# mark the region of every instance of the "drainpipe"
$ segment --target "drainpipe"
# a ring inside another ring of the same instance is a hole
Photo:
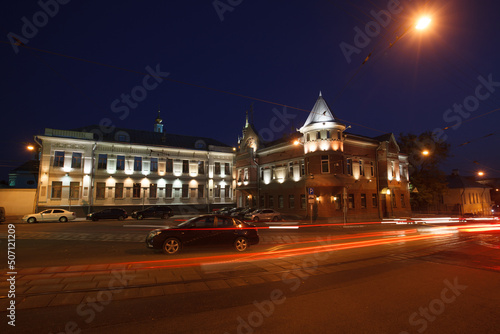
[[[95,151],[97,146],[97,142],[94,142],[92,149],[92,153],[91,178],[89,188],[90,186],[89,193],[89,205],[87,214],[90,214],[94,201],[94,193],[95,171]]]

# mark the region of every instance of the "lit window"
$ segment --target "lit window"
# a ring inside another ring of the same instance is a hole
[[[142,171],[142,157],[134,157],[134,171]]]
[[[366,208],[366,194],[361,194],[361,208]]]
[[[98,163],[97,168],[100,169],[106,169],[107,167],[107,154],[99,154],[98,157]]]
[[[327,155],[322,155],[321,158],[321,169],[322,173],[329,173],[329,156]]]
[[[116,183],[115,186],[115,198],[118,199],[123,199],[124,197],[124,183]]]
[[[60,181],[54,181],[52,182],[51,197],[53,199],[61,199],[62,191],[62,182]]]
[[[158,170],[158,158],[151,158],[150,163],[150,171],[153,172],[157,172]]]
[[[116,169],[119,170],[124,170],[125,168],[125,156],[121,155],[119,155],[117,156],[117,160]]]
[[[133,198],[140,198],[141,196],[141,184],[139,183],[134,183],[133,186]]]
[[[74,200],[78,200],[79,198],[79,194],[80,186],[79,182],[70,182],[70,199]]]
[[[63,167],[64,165],[64,160],[65,152],[61,151],[56,151],[55,154],[54,158],[53,167]]]
[[[71,168],[81,168],[82,164],[82,153],[80,153],[74,152],[72,155]]]
[[[96,185],[96,199],[104,199],[105,197],[105,182],[97,182]]]

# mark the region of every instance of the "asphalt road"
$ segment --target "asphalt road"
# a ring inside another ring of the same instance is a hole
[[[6,312],[2,312],[1,333],[135,333],[145,331],[152,333],[432,333],[500,333],[500,236],[498,231],[451,231],[441,228],[410,226],[367,226],[345,227],[305,227],[295,230],[260,230],[262,243],[248,250],[258,265],[276,266],[275,279],[257,284],[248,284],[217,290],[188,291],[159,296],[117,300],[82,311],[77,305],[69,305],[17,310],[16,328],[7,325]],[[149,220],[140,222],[128,220],[124,222],[113,221],[28,224],[16,224],[17,263],[24,268],[33,267],[163,260],[172,258],[147,249],[141,240],[153,226],[171,222]],[[208,264],[215,257],[235,254],[231,248],[214,249],[191,249],[175,257],[181,261],[199,257]],[[251,277],[252,271],[235,263],[225,263],[212,268],[237,277]],[[315,248],[319,242],[337,247],[324,252]],[[274,254],[281,251],[297,253],[259,259],[264,254]],[[290,276],[285,260],[298,266]],[[2,258],[6,258],[5,239],[0,239]]]

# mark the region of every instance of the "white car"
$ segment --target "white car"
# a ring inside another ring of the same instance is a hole
[[[68,220],[72,220],[76,219],[76,213],[61,209],[48,209],[41,212],[26,215],[21,219],[29,223],[35,223],[39,221],[52,221],[67,222]]]
[[[268,220],[269,221],[277,221],[281,220],[281,214],[278,212],[272,209],[260,209],[252,212],[246,215],[245,216],[245,220],[251,220],[255,222],[264,221]]]

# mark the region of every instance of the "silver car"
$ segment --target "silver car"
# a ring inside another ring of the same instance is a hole
[[[39,221],[54,221],[65,222],[76,219],[76,213],[61,209],[48,209],[39,213],[35,213],[26,215],[21,219],[29,223],[35,223]]]
[[[277,221],[281,220],[281,214],[278,212],[272,209],[259,209],[250,213],[245,216],[245,220],[251,220],[255,222],[264,221]]]

